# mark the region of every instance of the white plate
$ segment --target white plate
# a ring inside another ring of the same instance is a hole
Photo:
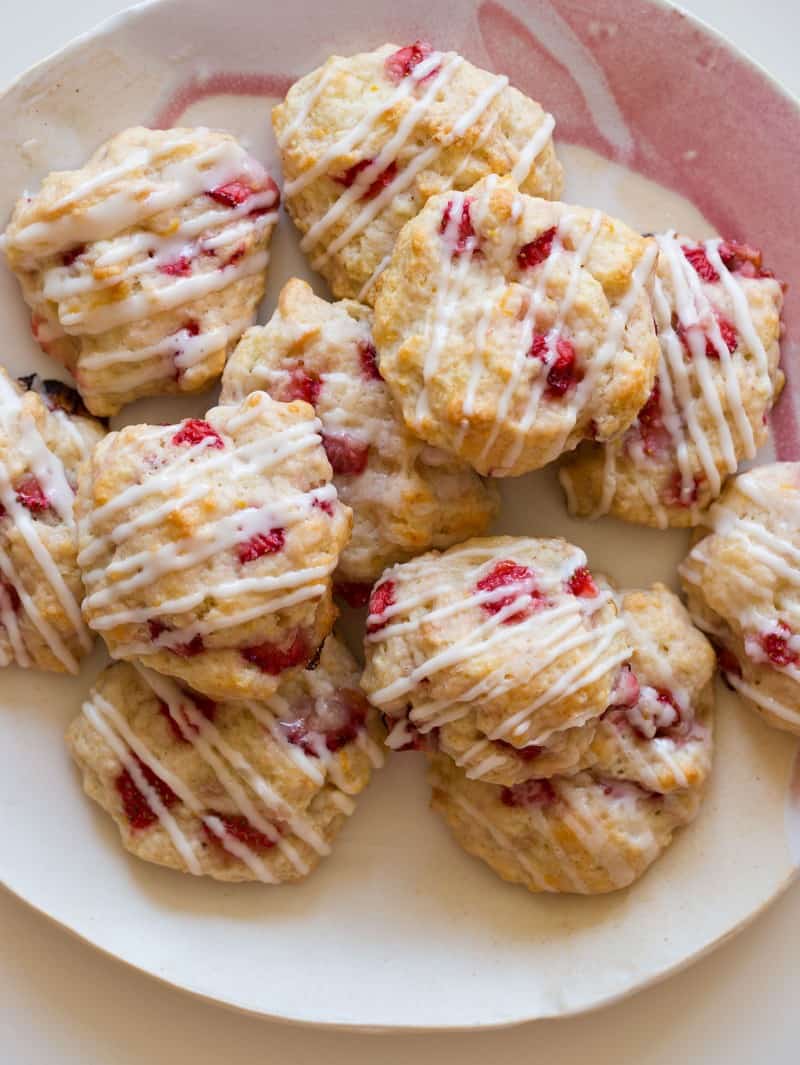
[[[330,859],[303,885],[279,889],[204,882],[145,865],[126,855],[111,822],[84,798],[60,738],[104,659],[99,650],[78,679],[64,679],[6,669],[0,699],[0,802],[5,815],[0,877],[9,890],[99,948],[176,986],[248,1011],[295,1021],[376,1028],[461,1028],[494,1026],[587,1010],[637,989],[692,960],[736,931],[785,889],[800,863],[800,774],[792,778],[796,744],[765,728],[720,687],[716,773],[700,817],[634,889],[600,899],[538,898],[503,883],[457,848],[428,809],[421,758],[397,755],[376,778]],[[599,147],[580,125],[585,119],[617,160],[632,158],[625,108],[617,107],[603,73],[603,43],[617,37],[613,16],[624,9],[634,39],[639,15],[662,19],[688,43],[742,69],[745,64],[698,26],[645,0],[598,0],[595,27],[564,23],[550,4],[507,0],[510,15],[495,4],[433,0],[345,0],[288,5],[262,0],[162,0],[115,19],[27,74],[0,101],[0,216],[8,213],[17,195],[52,169],[78,166],[99,142],[125,126],[164,119],[222,126],[237,133],[278,172],[268,118],[269,97],[327,55],[425,35],[498,69],[503,35],[511,33],[508,73],[529,45],[513,19],[519,20],[576,73],[574,95],[558,100],[556,66],[539,66],[542,85],[531,84],[576,140]],[[503,484],[505,506],[499,530],[518,534],[562,534],[585,547],[594,565],[625,585],[674,580],[674,567],[686,548],[685,534],[649,532],[606,520],[593,526],[567,518],[552,471]],[[687,201],[583,147],[561,146],[569,177],[566,198],[605,207],[645,230],[677,224],[701,236],[714,229]],[[15,281],[0,271],[0,302],[5,328],[4,364],[16,372],[56,370],[35,347]],[[285,217],[276,236],[270,285],[261,320],[270,313],[280,286],[291,273],[308,275]],[[126,412],[127,421],[205,408],[205,398],[181,403],[147,402]],[[687,121],[702,139],[701,115]],[[784,99],[765,81],[762,90]]]

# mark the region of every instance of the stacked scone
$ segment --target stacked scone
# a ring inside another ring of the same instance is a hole
[[[796,729],[800,655],[792,572],[798,557],[797,471],[784,465],[725,481],[766,439],[766,417],[780,393],[781,287],[749,244],[665,234],[643,236],[601,210],[558,202],[564,177],[552,143],[553,117],[498,76],[421,41],[330,60],[296,82],[272,115],[285,178],[284,201],[311,261],[338,300],[322,299],[301,279],[287,280],[270,320],[255,326],[280,199],[273,177],[230,134],[206,129],[126,130],[101,147],[81,170],[53,173],[15,208],[3,245],[31,312],[35,340],[73,375],[80,396],[56,382],[0,377],[0,643],[3,664],[75,672],[98,633],[115,661],[98,678],[67,739],[88,793],[115,819],[125,846],[141,858],[193,874],[276,883],[305,877],[330,847],[387,746],[426,752],[436,808],[465,849],[531,891],[598,893],[625,887],[643,873],[698,810],[711,766],[714,653],[677,598],[663,586],[621,593],[591,571],[584,551],[560,539],[485,537],[500,505],[492,479],[519,476],[558,460],[570,510],[659,526],[702,527],[681,573],[694,620],[716,641],[728,681],[772,721]],[[98,419],[141,397],[199,391],[221,379],[221,403],[174,424],[132,424],[110,433]],[[364,673],[334,632],[336,599],[367,607]]]

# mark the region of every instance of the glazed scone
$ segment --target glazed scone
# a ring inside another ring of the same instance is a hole
[[[545,201],[519,193],[511,178],[488,177],[466,192],[437,195],[401,231],[390,262],[378,283],[374,331],[380,369],[401,408],[407,426],[424,439],[469,461],[479,473],[497,476],[518,475],[545,465],[587,437],[607,441],[630,426],[652,390],[659,354],[649,295],[657,245],[600,211]]]
[[[302,399],[312,403],[321,422],[323,443],[330,461],[339,498],[353,509],[354,523],[352,537],[342,553],[336,576],[338,582],[370,585],[386,567],[434,547],[443,548],[485,532],[497,509],[497,493],[468,466],[417,439],[407,430],[378,371],[371,333],[371,310],[351,300],[331,304],[317,297],[306,283],[293,278],[283,287],[275,314],[266,326],[252,328],[240,342],[227,365],[223,378],[222,402],[237,402],[254,389],[262,389],[278,400]]]
[[[564,461],[560,476],[573,515],[593,517],[608,513],[628,521],[659,527],[696,525],[741,461],[752,458],[768,437],[766,417],[781,392],[784,378],[779,367],[783,287],[762,265],[761,253],[745,245],[714,239],[699,243],[670,232],[656,237],[660,249],[652,304],[662,353],[655,385],[636,421],[623,436],[604,444],[585,442]]]
[[[303,236],[301,247],[331,286],[334,295],[373,303],[375,281],[387,262],[400,229],[436,193],[467,188],[490,173],[511,174],[527,194],[557,199],[562,189],[562,169],[552,145],[553,117],[509,84],[507,77],[480,70],[453,52],[440,53],[419,40],[403,49],[389,43],[374,51],[348,57],[332,56],[320,67],[294,83],[285,100],[273,110],[273,125],[282,156],[286,208]]]
[[[67,730],[67,744],[82,772],[85,792],[115,819],[125,849],[144,860],[185,872],[226,881],[258,880],[269,884],[299,880],[312,871],[331,846],[372,772],[382,761],[380,742],[383,734],[379,719],[358,688],[358,670],[350,655],[334,637],[327,638],[318,665],[287,678],[272,698],[263,702],[217,703],[180,688],[174,681],[136,665],[117,663],[102,672],[81,712]]]
[[[105,437],[81,472],[78,499],[80,564],[86,589],[83,611],[89,626],[102,635],[113,657],[138,660],[153,670],[179,678],[195,690],[222,699],[268,698],[276,689],[284,672],[306,666],[330,631],[335,615],[331,594],[331,576],[351,528],[351,511],[338,500],[312,408],[303,402],[278,403],[262,392],[254,392],[239,405],[217,406],[202,420],[193,418],[172,426],[133,425]]]
[[[425,735],[435,731],[439,748],[479,777],[508,784],[537,774],[543,746],[553,767],[572,767],[584,752],[574,734],[580,726],[597,719],[608,708],[621,664],[631,656],[629,644],[611,592],[595,585],[582,551],[562,540],[500,537],[468,541],[443,553],[433,552],[389,569],[371,593],[365,645],[366,667],[361,683],[371,702],[400,725],[390,734],[389,745],[406,746],[409,728]]]
[[[530,780],[509,789],[470,779],[446,756],[434,753],[431,757],[432,808],[441,814],[462,848],[485,862],[504,880],[524,885],[531,892],[598,894],[625,888],[641,876],[670,843],[676,829],[694,819],[701,801],[700,789],[685,789],[664,795],[648,791],[636,784],[589,772],[543,780]]]
[[[629,664],[622,667],[622,673],[612,700],[614,704],[603,716],[593,731],[591,743],[581,768],[588,768],[605,776],[631,781],[650,791],[661,793],[704,787],[711,768],[714,695],[715,654],[707,639],[696,629],[680,599],[659,583],[650,589],[628,591],[618,595],[618,605],[628,633],[633,652]]]
[[[34,375],[16,382],[0,367],[0,667],[12,664],[58,672],[78,673],[80,659],[90,650],[94,641],[81,616],[83,589],[77,561],[78,543],[74,506],[78,469],[106,430],[87,413],[74,391],[58,381],[43,381]]]
[[[800,462],[783,462],[760,467],[730,480],[717,503],[710,508],[703,528],[697,530],[699,539],[679,569],[691,616],[717,646],[721,669],[729,685],[771,725],[800,735]]]
[[[159,130],[132,127],[104,144],[81,170],[50,173],[38,193],[20,198],[5,234],[5,251],[32,313],[32,330],[41,347],[71,370],[87,407],[97,415],[110,415],[137,398],[151,395],[198,391],[220,376],[228,353],[252,321],[264,291],[270,237],[277,217],[279,194],[272,177],[228,134],[203,128]]]

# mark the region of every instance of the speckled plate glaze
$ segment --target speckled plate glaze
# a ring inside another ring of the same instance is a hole
[[[60,738],[103,660],[99,650],[77,678],[65,679],[5,669],[0,700],[0,802],[5,813],[0,878],[10,890],[93,945],[171,984],[244,1010],[293,1021],[355,1027],[413,1029],[489,1027],[578,1012],[612,1001],[685,965],[741,928],[788,885],[800,864],[800,781],[792,738],[767,729],[720,687],[714,785],[698,820],[634,888],[603,899],[537,898],[504,883],[458,850],[430,813],[420,756],[398,756],[378,775],[331,858],[300,887],[222,886],[149,867],[124,854],[109,820],[84,799]],[[796,236],[786,221],[794,208],[800,110],[776,85],[713,33],[677,11],[653,0],[404,0],[345,0],[288,4],[258,0],[218,0],[162,0],[130,10],[31,70],[0,99],[0,215],[7,216],[17,195],[52,169],[76,166],[105,138],[131,124],[205,123],[233,130],[278,172],[267,110],[294,79],[328,56],[426,37],[510,78],[554,113],[569,180],[565,198],[606,208],[645,230],[677,227],[703,237],[716,231],[763,246],[777,275],[792,280]],[[674,585],[674,567],[686,549],[686,534],[638,529],[607,520],[591,525],[567,518],[552,470],[503,484],[505,505],[499,531],[543,535],[562,534],[585,547],[594,565],[627,586],[662,579]],[[800,383],[794,370],[800,343],[800,287],[788,292],[784,364],[790,382],[773,420],[773,442],[765,457],[800,458],[796,416]],[[16,284],[3,267],[0,288],[5,340],[2,361],[15,372],[55,371],[34,345]],[[263,321],[287,276],[309,276],[285,217],[277,233]],[[177,404],[151,401],[126,410],[127,421],[203,411],[210,396]]]

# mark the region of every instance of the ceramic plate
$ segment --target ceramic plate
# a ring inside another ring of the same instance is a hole
[[[145,865],[124,854],[112,823],[84,798],[60,738],[103,661],[99,650],[76,679],[4,670],[0,698],[0,803],[4,812],[0,875],[11,891],[97,947],[174,985],[245,1010],[294,1021],[377,1028],[489,1027],[585,1010],[620,997],[688,963],[741,927],[787,887],[800,863],[800,786],[792,738],[768,730],[720,688],[716,769],[709,797],[698,819],[634,889],[599,899],[536,897],[503,883],[457,848],[429,811],[421,756],[395,756],[372,784],[332,856],[306,884],[280,889],[204,882]],[[205,123],[235,131],[278,172],[268,110],[294,79],[335,51],[348,53],[423,36],[509,77],[554,113],[568,180],[565,199],[603,207],[645,231],[675,226],[700,237],[718,231],[763,246],[778,276],[789,277],[795,264],[792,227],[800,112],[775,84],[713,34],[674,9],[646,0],[315,0],[290,4],[266,0],[160,0],[113,20],[29,72],[0,99],[0,215],[50,170],[78,166],[102,140],[131,124]],[[585,547],[594,565],[627,586],[662,579],[674,585],[674,567],[686,549],[686,534],[643,530],[606,520],[593,525],[568,519],[552,471],[505,483],[501,532],[564,536]],[[4,269],[0,277],[4,364],[16,372],[55,371],[33,344],[16,284]],[[789,383],[774,420],[770,457],[798,458],[796,338],[784,346]],[[308,274],[285,217],[277,234],[263,321],[290,273]],[[127,410],[128,420],[172,417],[177,405],[151,402]],[[788,337],[800,337],[797,287],[787,293]],[[180,414],[205,410],[210,396],[182,402]]]

